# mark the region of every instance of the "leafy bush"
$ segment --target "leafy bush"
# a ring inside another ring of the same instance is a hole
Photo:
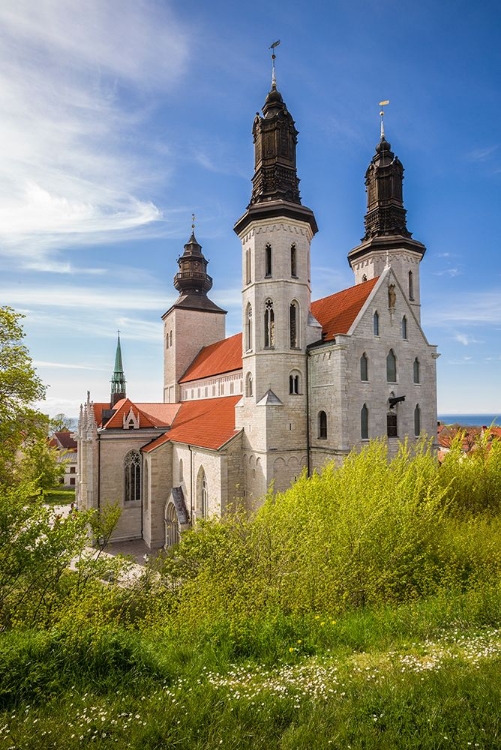
[[[412,453],[405,443],[396,458],[389,463],[385,443],[374,441],[362,453],[352,453],[340,468],[330,465],[310,478],[303,476],[285,493],[267,496],[264,504],[251,519],[240,513],[199,524],[167,559],[163,573],[165,584],[176,594],[178,619],[190,628],[205,622],[236,622],[277,614],[320,612],[336,617],[340,612],[361,607],[377,607],[392,603],[411,602],[449,588],[466,590],[493,577],[497,580],[501,569],[501,522],[493,514],[494,501],[488,506],[485,501],[488,487],[492,501],[495,481],[501,479],[498,448],[458,461],[455,452],[445,468],[440,468],[429,446],[423,443]],[[468,519],[460,516],[466,506],[466,494],[473,485],[483,487],[470,505]]]

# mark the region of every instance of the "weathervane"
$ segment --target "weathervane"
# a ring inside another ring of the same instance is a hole
[[[381,124],[381,140],[384,140],[385,136],[384,129],[384,107],[390,103],[390,101],[389,100],[385,100],[378,103],[381,108],[380,112]]]
[[[276,88],[275,65],[275,58],[276,60],[275,50],[280,44],[280,40],[277,40],[271,44],[270,48],[268,48],[272,50],[272,88]]]

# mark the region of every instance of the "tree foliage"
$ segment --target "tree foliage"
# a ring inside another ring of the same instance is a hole
[[[49,419],[34,408],[33,403],[45,397],[45,387],[36,372],[27,348],[22,342],[25,335],[21,323],[23,316],[9,307],[0,307],[0,485],[11,485],[22,480],[39,479],[39,487],[46,488],[56,481],[62,470],[57,467],[55,454],[48,446],[47,439]]]
[[[286,493],[270,494],[258,512],[248,519],[243,513],[203,523],[185,537],[165,562],[165,578],[177,595],[179,620],[194,628],[200,622],[237,621],[279,613],[283,615],[322,612],[335,616],[347,610],[410,602],[451,589],[464,591],[481,583],[501,579],[501,465],[498,446],[478,452],[471,460],[452,453],[445,468],[439,466],[435,453],[425,443],[412,451],[403,443],[398,456],[389,462],[386,443],[375,441],[360,453],[353,452],[340,468],[332,464],[310,478],[303,476]],[[466,499],[470,492],[471,508]]]

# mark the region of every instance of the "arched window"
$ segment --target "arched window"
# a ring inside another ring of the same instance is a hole
[[[289,377],[289,394],[294,395],[300,395],[300,373],[296,371],[292,371]]]
[[[318,415],[318,437],[321,439],[327,439],[327,415],[325,411],[320,411]]]
[[[297,254],[296,245],[292,243],[290,252],[291,268],[291,276],[293,277],[297,277]]]
[[[392,348],[387,355],[387,381],[392,383],[397,382],[397,368],[396,357]]]
[[[360,360],[360,377],[362,381],[368,381],[368,359],[366,353],[364,352],[361,357]]]
[[[398,426],[397,415],[394,411],[387,412],[387,435],[389,438],[398,437]]]
[[[265,277],[272,277],[272,249],[270,244],[267,244],[265,248]]]
[[[126,455],[124,459],[124,496],[125,502],[139,501],[141,498],[141,456],[137,450],[131,450]]]
[[[169,336],[167,332],[166,337],[166,348],[169,348]]]
[[[420,363],[418,358],[416,357],[413,364],[413,381],[416,385],[420,383]]]
[[[246,255],[246,284],[247,284],[251,283],[251,250],[247,248]]]
[[[246,378],[246,396],[248,397],[252,397],[253,393],[253,381],[252,374],[248,371]]]
[[[403,339],[407,341],[408,336],[407,335],[407,320],[406,316],[402,316],[401,327],[401,334]]]
[[[379,336],[380,334],[379,315],[377,311],[374,313],[373,320],[373,331],[375,336]]]
[[[178,472],[178,477],[179,483],[180,485],[183,481],[183,462],[181,458],[179,461]]]
[[[366,404],[364,404],[361,410],[361,440],[369,440],[369,412]]]
[[[246,309],[245,332],[245,347],[246,351],[250,351],[252,348],[252,307],[250,303],[248,303]]]
[[[414,300],[414,291],[413,272],[409,270],[408,277],[408,290],[409,300]]]
[[[206,477],[203,467],[201,467],[198,474],[197,490],[197,494],[198,516],[201,518],[207,518],[208,514],[208,489]]]
[[[419,405],[416,405],[414,412],[414,434],[417,438],[420,435],[421,431],[421,411]]]
[[[290,304],[289,319],[290,347],[291,348],[299,348],[298,327],[298,323],[299,315],[298,304],[295,300]]]
[[[274,346],[275,342],[275,329],[274,314],[273,303],[271,299],[267,299],[265,303],[264,326],[264,344],[265,348],[270,348]]]

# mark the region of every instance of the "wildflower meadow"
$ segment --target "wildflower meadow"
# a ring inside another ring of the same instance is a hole
[[[84,519],[69,519],[55,529],[49,514],[12,490],[0,500],[0,750],[97,748],[276,749],[373,749],[501,748],[501,445],[484,437],[465,460],[458,439],[440,467],[430,446],[424,442],[414,450],[403,444],[397,458],[389,462],[384,442],[373,442],[362,453],[352,453],[341,468],[332,465],[310,478],[304,476],[285,494],[270,494],[252,516],[237,507],[222,520],[210,519],[184,535],[179,545],[147,565],[142,576],[123,584],[127,561],[88,561],[83,551]]]

